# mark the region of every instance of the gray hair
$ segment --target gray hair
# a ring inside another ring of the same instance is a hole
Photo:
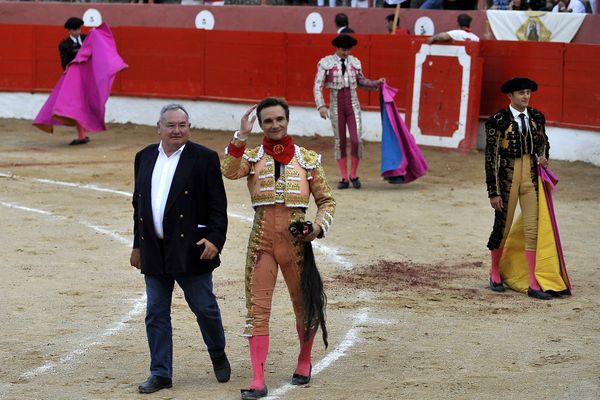
[[[175,110],[180,110],[184,112],[189,122],[189,115],[187,111],[183,106],[183,105],[176,103],[171,103],[162,107],[161,111],[160,112],[159,122],[164,120],[164,116],[168,111]]]

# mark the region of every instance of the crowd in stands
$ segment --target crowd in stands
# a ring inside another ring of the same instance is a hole
[[[596,14],[596,0],[485,0],[486,9],[506,10],[566,12]],[[398,0],[266,0],[266,5],[287,5],[333,7],[356,7],[360,8],[373,7],[396,8]],[[208,5],[261,5],[264,0],[52,0],[67,2],[105,3],[149,3]],[[403,0],[400,4],[400,8],[438,9],[467,10],[477,10],[479,6],[479,0]]]
[[[520,10],[525,11],[529,10],[538,11],[565,12],[580,13],[595,13],[596,9],[596,0],[514,0],[488,0],[488,8],[500,10]]]

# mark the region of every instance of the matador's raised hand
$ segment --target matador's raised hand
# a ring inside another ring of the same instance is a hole
[[[239,135],[240,139],[245,140],[251,134],[252,128],[257,117],[256,114],[251,116],[252,112],[256,109],[257,105],[256,104],[246,111],[246,112],[242,117],[240,125]]]

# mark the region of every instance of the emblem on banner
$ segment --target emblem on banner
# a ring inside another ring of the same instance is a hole
[[[550,41],[552,33],[544,24],[541,20],[540,17],[544,15],[544,12],[526,12],[528,19],[517,29],[516,34],[517,38],[522,41],[535,41],[546,42]]]

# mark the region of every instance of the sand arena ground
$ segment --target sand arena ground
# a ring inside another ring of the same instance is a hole
[[[315,342],[313,379],[309,386],[295,389],[287,385],[294,368],[297,348],[291,306],[280,276],[272,319],[272,340],[266,376],[273,399],[503,399],[508,398],[597,399],[600,395],[600,272],[598,265],[600,222],[600,168],[588,164],[551,161],[551,167],[560,179],[556,199],[557,216],[574,290],[573,297],[543,303],[514,292],[495,294],[486,289],[489,256],[485,247],[493,216],[485,192],[482,154],[424,149],[430,168],[428,176],[406,186],[391,186],[379,178],[380,144],[367,142],[360,174],[364,187],[360,190],[335,191],[338,208],[331,233],[317,246],[317,256],[329,297],[328,318],[330,348],[325,349],[320,341]],[[214,272],[215,289],[220,301],[233,371],[231,383],[217,384],[196,325],[179,289],[175,292],[173,308],[174,340],[174,387],[148,396],[137,395],[137,385],[147,377],[149,360],[144,327],[144,286],[142,276],[128,264],[132,236],[131,199],[134,152],[157,139],[155,128],[135,125],[110,125],[107,132],[93,135],[90,145],[67,147],[76,132],[62,127],[52,136],[39,132],[24,120],[0,120],[0,207],[2,252],[0,256],[0,315],[2,334],[0,338],[0,399],[237,399],[251,376],[246,338],[241,337],[244,313],[243,264],[252,213],[244,181],[225,181],[229,200],[230,228],[221,267]],[[337,181],[331,138],[297,138],[298,143],[322,152],[331,185]],[[232,133],[193,130],[193,139],[221,152]]]

